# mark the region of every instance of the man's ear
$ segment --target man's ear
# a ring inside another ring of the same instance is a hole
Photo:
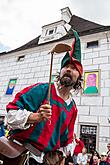
[[[80,74],[77,80],[81,81],[82,83],[83,81],[83,79],[81,75]]]

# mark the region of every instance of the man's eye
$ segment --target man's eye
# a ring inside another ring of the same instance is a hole
[[[76,69],[74,66],[70,68],[75,69]]]
[[[65,68],[68,68],[69,66],[70,65],[66,65]]]
[[[70,68],[74,70],[75,70],[77,69],[73,66],[73,67]]]

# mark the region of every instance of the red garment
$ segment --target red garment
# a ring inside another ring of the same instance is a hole
[[[76,143],[76,145],[74,151],[74,155],[76,155],[76,156],[80,153],[81,153],[84,146],[84,145],[83,141],[75,139]]]
[[[41,151],[53,151],[61,147],[64,147],[71,143],[72,143],[73,136],[74,130],[74,126],[77,114],[77,109],[74,100],[71,101],[69,105],[59,96],[57,94],[54,83],[51,86],[51,94],[50,101],[52,108],[51,124],[49,124],[50,122],[49,121],[35,122],[32,126],[27,129],[23,130],[18,130],[18,129],[11,131],[11,137],[21,142],[22,143],[30,143],[35,147]],[[8,110],[19,110],[19,109],[23,110],[25,109],[31,112],[37,112],[41,104],[43,104],[47,103],[47,95],[48,85],[47,83],[44,83],[40,84],[35,84],[37,85],[27,87],[18,93],[16,95],[14,101],[10,102],[7,107]]]
[[[110,163],[110,155],[107,159],[107,163]]]

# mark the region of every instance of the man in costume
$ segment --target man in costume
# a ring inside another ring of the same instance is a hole
[[[11,133],[11,138],[16,140],[22,143],[29,143],[40,151],[46,153],[44,152],[54,151],[62,147],[65,151],[69,150],[68,147],[70,143],[72,143],[74,131],[74,126],[77,115],[77,108],[74,100],[70,94],[71,89],[77,90],[81,88],[81,82],[80,82],[83,72],[83,68],[81,63],[81,59],[80,42],[79,37],[76,31],[74,31],[74,38],[72,47],[72,51],[66,53],[62,60],[60,73],[56,82],[51,85],[51,89],[50,106],[47,102],[48,83],[38,83],[28,87],[17,93],[14,100],[7,105],[7,113],[8,111],[7,120],[8,124],[12,130]]]

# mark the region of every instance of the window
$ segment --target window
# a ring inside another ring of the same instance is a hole
[[[87,48],[98,47],[98,40],[90,42],[87,42]]]
[[[25,55],[21,56],[19,56],[17,60],[18,61],[24,61]]]
[[[89,153],[92,151],[90,150],[96,149],[96,142],[97,130],[97,126],[87,125],[80,125],[80,136],[81,138],[84,142],[86,149],[87,147],[87,152]]]
[[[54,29],[47,29],[45,33],[45,36],[51,35],[55,33],[56,33],[57,29],[57,27],[52,28]]]
[[[54,30],[49,30],[49,35],[53,34]]]

